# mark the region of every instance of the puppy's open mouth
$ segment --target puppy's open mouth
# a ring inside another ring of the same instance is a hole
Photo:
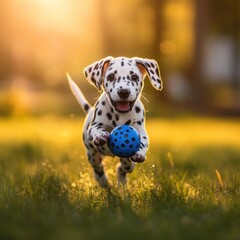
[[[111,102],[114,107],[116,111],[121,112],[127,112],[131,111],[134,104],[134,101],[113,101],[111,98]]]

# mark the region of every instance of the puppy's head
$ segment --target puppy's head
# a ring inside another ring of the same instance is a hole
[[[157,62],[154,60],[139,58],[131,58],[121,57],[115,58],[111,57],[107,57],[90,65],[84,69],[84,73],[86,78],[95,86],[99,89],[100,92],[103,88],[104,93],[105,92],[110,103],[114,108],[117,112],[130,112],[136,101],[140,96],[141,91],[143,87],[143,79],[147,74],[151,82],[152,86],[158,90],[162,90],[162,82]]]

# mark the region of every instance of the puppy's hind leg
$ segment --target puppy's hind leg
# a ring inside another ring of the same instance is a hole
[[[108,181],[105,173],[103,164],[102,163],[103,157],[98,151],[91,149],[93,150],[88,150],[87,154],[88,158],[89,161],[93,169],[95,178],[97,182],[98,182],[101,187],[107,187],[108,185]]]
[[[126,174],[129,173],[133,172],[135,165],[135,163],[130,160],[126,158],[120,158],[120,162],[117,165],[117,174],[118,186],[122,185],[126,185],[127,181],[127,179]]]

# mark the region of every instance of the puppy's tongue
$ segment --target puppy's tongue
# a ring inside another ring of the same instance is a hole
[[[129,111],[130,107],[129,102],[127,101],[118,101],[120,102],[116,102],[116,109],[119,111],[126,112],[124,111]]]

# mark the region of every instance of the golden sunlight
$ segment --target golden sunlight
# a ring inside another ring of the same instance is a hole
[[[7,3],[6,22],[9,24],[3,27],[11,34],[8,43],[8,47],[10,50],[13,67],[13,73],[14,77],[24,76],[32,80],[29,72],[36,72],[39,78],[44,80],[49,85],[57,85],[62,79],[66,70],[70,69],[79,73],[79,69],[88,63],[88,58],[93,58],[101,52],[101,39],[95,37],[99,35],[99,24],[97,20],[97,16],[96,0],[85,1],[69,0],[38,0],[32,1],[30,0],[20,1],[13,0]]]
[[[162,53],[167,55],[171,55],[175,54],[177,50],[177,46],[175,42],[173,41],[169,41],[165,40],[167,41],[162,41],[160,44],[160,49]]]
[[[67,33],[72,33],[76,32],[79,22],[80,21],[90,15],[88,10],[91,6],[93,1],[79,1],[57,0],[50,0],[52,1],[44,0],[38,0],[34,1],[29,1],[29,3],[34,9],[34,15],[39,17],[35,17],[36,23],[40,28],[52,28],[56,31]],[[80,33],[84,33],[84,28],[79,28],[77,32]]]
[[[168,1],[164,10],[164,16],[166,23],[168,27],[165,33],[164,32],[165,39],[169,39],[167,41],[163,41],[160,45],[160,51],[167,55],[171,55],[177,52],[179,62],[182,62],[183,58],[186,60],[192,59],[191,58],[193,50],[193,39],[194,17],[194,10],[192,1],[186,0],[182,1]]]

